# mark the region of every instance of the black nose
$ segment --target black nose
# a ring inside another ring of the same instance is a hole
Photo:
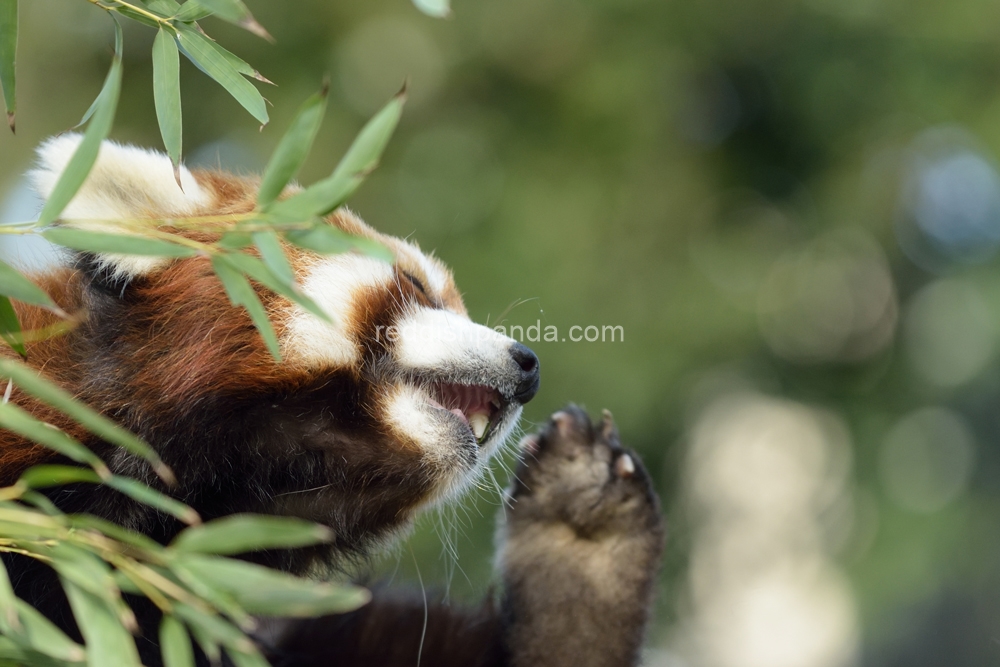
[[[526,345],[515,343],[509,349],[511,356],[520,368],[520,378],[515,390],[514,399],[523,404],[531,400],[537,393],[540,383],[539,359]]]

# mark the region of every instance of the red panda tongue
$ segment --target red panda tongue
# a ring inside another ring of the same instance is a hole
[[[460,409],[456,408],[449,411],[461,418],[463,422],[467,425],[469,424],[468,420],[465,413]]]

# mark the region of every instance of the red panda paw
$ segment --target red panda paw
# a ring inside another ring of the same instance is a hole
[[[595,425],[584,411],[572,405],[554,414],[540,433],[528,437],[523,444],[523,460],[507,496],[499,531],[497,566],[504,585],[504,614],[509,620],[506,641],[511,667],[628,667],[637,665],[663,544],[663,531],[658,502],[644,465],[635,453],[622,447],[609,412]]]
[[[658,501],[649,476],[641,460],[633,451],[623,448],[610,412],[604,410],[602,420],[595,425],[581,408],[570,405],[555,413],[541,432],[526,437],[522,443],[522,460],[508,494],[508,523],[544,520],[567,524],[582,537],[597,539],[608,536],[645,532],[658,535],[662,530]]]

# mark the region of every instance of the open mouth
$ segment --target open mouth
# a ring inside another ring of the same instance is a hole
[[[430,387],[432,398],[428,401],[435,407],[446,410],[456,415],[470,428],[477,443],[482,444],[487,439],[500,411],[501,405],[501,397],[498,391],[487,386],[437,383]]]

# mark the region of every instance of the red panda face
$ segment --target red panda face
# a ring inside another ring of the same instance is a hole
[[[394,264],[356,253],[323,256],[292,247],[286,248],[300,287],[331,317],[329,323],[263,288],[257,289],[279,336],[283,362],[272,359],[244,310],[231,306],[206,257],[171,259],[109,255],[76,256],[74,271],[40,278],[67,307],[80,310],[83,324],[62,340],[29,351],[29,360],[47,370],[67,363],[58,380],[153,443],[178,475],[191,503],[210,499],[223,510],[290,513],[339,525],[342,533],[371,531],[405,522],[415,509],[467,487],[515,429],[523,406],[539,389],[538,359],[527,347],[470,320],[447,267],[412,243],[377,233],[346,210],[337,211],[328,221],[346,232],[382,242],[397,258]],[[257,182],[220,173],[181,173],[182,190],[178,188],[167,156],[106,142],[90,177],[63,215],[64,219],[118,220],[240,213],[253,210]],[[41,166],[32,174],[40,193],[47,195],[80,139],[71,134],[50,141],[40,149]],[[111,463],[135,475],[139,467],[121,455]],[[358,517],[345,519],[348,505]],[[195,504],[208,517],[214,511]]]

